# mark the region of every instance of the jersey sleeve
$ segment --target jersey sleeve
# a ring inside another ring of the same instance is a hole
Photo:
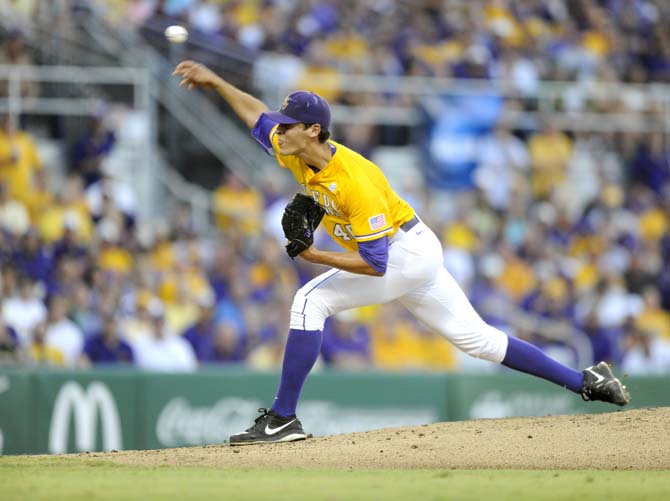
[[[379,194],[377,188],[369,180],[365,179],[356,179],[352,184],[348,199],[345,204],[348,210],[348,215],[353,235],[356,241],[360,243],[377,239],[383,236],[392,234],[394,229],[390,210],[383,197]]]
[[[361,242],[358,247],[358,251],[361,257],[377,272],[385,273],[387,268],[388,260],[388,237],[385,235],[377,239],[364,242]]]
[[[277,123],[273,121],[263,113],[262,113],[253,128],[251,134],[264,148],[269,154],[273,154],[274,152],[272,137],[273,138]]]
[[[257,140],[269,155],[274,155],[279,165],[284,168],[288,167],[287,158],[279,154],[278,138],[276,132],[278,124],[262,113],[251,132],[252,136]]]

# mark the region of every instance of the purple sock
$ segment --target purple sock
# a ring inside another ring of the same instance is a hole
[[[502,364],[510,368],[548,380],[559,385],[567,388],[576,393],[581,393],[583,374],[565,366],[552,359],[545,354],[538,348],[531,344],[514,337],[508,336],[508,346],[506,354]]]
[[[287,417],[295,414],[302,387],[307,377],[318,357],[322,340],[322,332],[317,330],[311,331],[290,329],[286,345],[280,383],[272,408],[279,415]]]

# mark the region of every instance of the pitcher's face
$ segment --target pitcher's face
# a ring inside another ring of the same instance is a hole
[[[313,125],[307,126],[301,123],[295,124],[280,124],[277,129],[279,149],[280,155],[298,155],[305,150],[314,137],[318,137],[319,129],[319,125]]]

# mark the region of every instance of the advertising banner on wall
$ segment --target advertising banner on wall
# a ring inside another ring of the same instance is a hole
[[[277,374],[247,372],[243,370],[214,370],[191,374],[158,374],[133,371],[37,371],[0,369],[0,454],[60,453],[130,449],[148,449],[225,443],[230,435],[248,427],[256,416],[258,409],[271,403],[278,380]],[[578,396],[544,381],[514,374],[486,375],[321,372],[311,376],[305,386],[298,412],[305,429],[316,436],[453,420],[612,411],[607,404],[582,402]],[[670,406],[670,377],[629,378],[626,382],[635,398],[632,407]]]

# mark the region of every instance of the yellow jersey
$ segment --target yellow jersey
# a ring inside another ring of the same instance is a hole
[[[33,177],[36,171],[42,168],[36,144],[32,137],[23,132],[19,131],[9,136],[4,130],[0,130],[0,181],[6,182],[11,197],[25,203],[29,203]]]
[[[326,213],[321,223],[336,242],[346,250],[357,251],[359,242],[371,241],[381,237],[393,235],[402,224],[410,220],[415,215],[412,207],[395,193],[379,167],[356,152],[332,140],[328,141],[334,151],[331,159],[324,168],[316,172],[297,156],[284,156],[279,153],[278,139],[275,126],[270,134],[271,142],[279,165],[290,170],[307,195],[312,196],[324,209]]]

